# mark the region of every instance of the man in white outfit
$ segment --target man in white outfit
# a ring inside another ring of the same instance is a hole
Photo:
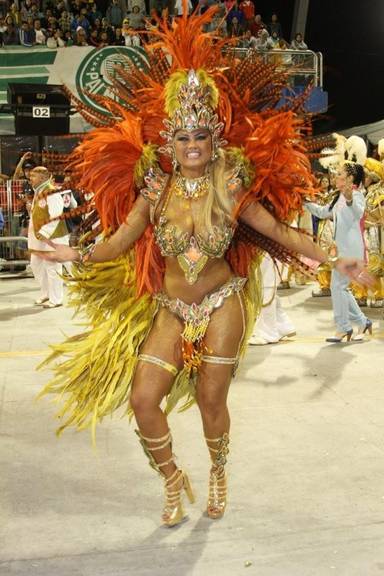
[[[282,307],[280,298],[277,294],[277,286],[279,282],[278,272],[272,259],[269,255],[265,255],[261,264],[261,271],[263,282],[263,306],[254,327],[253,333],[249,340],[249,344],[254,345],[263,345],[278,342],[286,336],[292,336],[296,333],[295,328],[288,316]]]
[[[63,295],[62,264],[55,261],[49,261],[44,259],[39,255],[43,252],[54,251],[49,244],[50,239],[60,244],[69,244],[69,238],[68,230],[64,220],[50,220],[58,217],[63,213],[64,205],[63,197],[59,192],[55,192],[55,188],[51,182],[49,171],[44,166],[38,166],[31,171],[30,180],[34,193],[31,211],[31,215],[28,232],[28,248],[31,253],[31,269],[40,286],[40,297],[35,301],[35,305],[41,305],[45,308],[53,308],[63,305]]]

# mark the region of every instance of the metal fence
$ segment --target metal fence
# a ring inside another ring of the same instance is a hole
[[[288,49],[280,50],[261,50],[253,48],[230,48],[229,50],[235,53],[237,57],[243,58],[253,52],[262,58],[264,62],[275,65],[279,71],[284,71],[287,75],[292,85],[307,85],[311,82],[314,87],[323,87],[323,57],[321,52],[316,52],[309,50],[292,50]]]
[[[0,272],[9,271],[15,272],[26,269],[29,263],[29,256],[27,246],[27,228],[31,198],[28,193],[28,189],[24,180],[8,180],[0,184],[0,207],[4,221],[4,226],[0,233]]]

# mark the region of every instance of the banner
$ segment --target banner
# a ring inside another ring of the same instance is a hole
[[[110,90],[111,84],[110,77],[115,74],[114,65],[123,64],[128,59],[133,61],[138,67],[145,67],[147,63],[144,50],[139,47],[119,47],[109,46],[104,48],[82,47],[68,47],[53,49],[49,49],[44,46],[30,48],[18,46],[6,46],[0,50],[0,104],[6,104],[8,83],[64,84],[86,104],[101,112],[103,108],[93,102],[83,91],[114,97]],[[13,115],[0,114],[0,134],[14,134]],[[71,132],[86,131],[86,123],[79,118],[71,117]]]

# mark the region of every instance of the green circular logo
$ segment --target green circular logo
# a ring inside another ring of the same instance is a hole
[[[89,53],[79,66],[76,75],[76,87],[80,99],[89,106],[102,113],[108,113],[106,109],[99,104],[93,101],[86,92],[108,97],[117,101],[117,97],[111,89],[112,83],[111,79],[118,76],[118,66],[123,66],[127,64],[127,59],[131,60],[136,67],[147,70],[148,66],[144,50],[139,47],[115,47],[111,46],[100,49],[96,49]]]

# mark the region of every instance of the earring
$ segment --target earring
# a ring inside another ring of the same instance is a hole
[[[178,166],[178,162],[176,158],[176,156],[175,149],[173,148],[171,149],[172,167],[175,172]]]

